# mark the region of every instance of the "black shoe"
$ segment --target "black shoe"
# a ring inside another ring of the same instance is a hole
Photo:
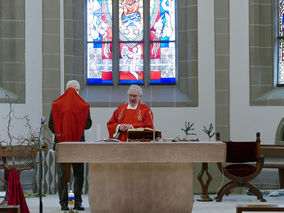
[[[69,210],[69,207],[67,206],[61,206],[61,210]]]
[[[86,209],[81,205],[75,205],[74,208],[75,210],[84,211]]]

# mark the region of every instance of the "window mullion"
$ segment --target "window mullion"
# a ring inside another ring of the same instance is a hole
[[[112,41],[113,48],[112,49],[113,53],[113,57],[112,64],[113,65],[112,74],[113,85],[114,87],[118,87],[119,77],[119,1],[112,1],[112,24],[112,30],[113,34]]]
[[[144,0],[143,4],[144,6],[143,14],[144,20],[143,19],[144,25],[144,33],[143,37],[144,45],[143,43],[144,49],[143,58],[144,68],[143,73],[144,71],[144,84],[146,89],[149,85],[150,79],[150,1],[148,0]]]

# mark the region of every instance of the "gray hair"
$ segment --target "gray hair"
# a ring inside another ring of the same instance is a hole
[[[131,84],[133,85],[130,85],[128,90],[127,93],[128,95],[129,93],[129,91],[132,90],[138,90],[139,91],[141,96],[143,95],[143,91],[141,87],[135,84]]]
[[[80,83],[78,81],[74,80],[71,80],[67,82],[66,86],[66,90],[70,88],[70,87],[74,88],[72,87],[78,87],[80,90]]]

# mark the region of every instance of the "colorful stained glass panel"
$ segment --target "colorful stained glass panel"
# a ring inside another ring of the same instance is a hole
[[[279,42],[279,46],[278,67],[278,84],[284,84],[284,46],[283,39],[280,39]],[[279,27],[279,37],[283,37],[284,35],[284,0],[279,0],[279,21],[278,19]]]
[[[282,36],[284,36],[284,0],[279,0],[279,34],[280,38]]]
[[[175,72],[176,68],[175,49],[175,42],[167,42],[169,43],[153,43],[153,45],[151,45],[151,50],[152,52],[154,48],[159,48],[160,50],[156,56],[154,55],[156,54],[151,54],[150,77],[150,82],[154,84],[172,84],[176,83],[176,79]],[[169,47],[162,47],[161,48],[161,44],[165,44]],[[155,45],[160,47],[154,47]]]
[[[150,3],[150,25],[151,41],[174,41],[175,39],[175,0],[151,0]]]
[[[119,40],[123,42],[141,42],[143,39],[143,0],[122,0],[120,1],[119,2]]]
[[[176,82],[176,66],[175,51],[176,47],[175,40],[175,0],[150,0],[150,83],[169,83],[171,84]],[[88,4],[87,13],[88,13],[87,34],[88,44],[87,51],[88,63],[87,73],[88,83],[99,84],[112,84],[112,24],[112,0],[87,0]],[[143,13],[143,0],[119,0],[119,45],[120,49],[119,68],[119,84],[125,84],[136,83],[143,84],[144,73],[143,60],[144,40],[143,36],[144,32]]]
[[[143,84],[143,43],[120,43],[120,49],[119,70],[119,83],[122,84],[130,84],[134,83]]]
[[[88,83],[93,84],[112,84],[112,0],[88,0],[87,13],[88,13],[87,18],[87,35],[88,43],[87,52],[88,62],[87,75]]]
[[[119,84],[126,84],[137,83],[141,84],[144,82],[143,79],[143,30],[143,0],[123,0],[119,2],[119,36],[120,48],[119,71]]]
[[[103,53],[102,49],[103,49],[105,45],[109,45],[111,46],[110,44],[105,44],[101,47],[103,48],[94,47],[94,43],[89,43],[88,45],[87,60],[87,82],[90,84],[112,84],[112,58],[110,53],[110,58],[104,58]]]

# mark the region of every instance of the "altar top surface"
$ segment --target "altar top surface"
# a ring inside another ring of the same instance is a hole
[[[226,145],[221,142],[64,142],[56,144],[56,162],[63,163],[72,162],[99,163],[174,163],[204,162],[224,162],[226,158]]]

